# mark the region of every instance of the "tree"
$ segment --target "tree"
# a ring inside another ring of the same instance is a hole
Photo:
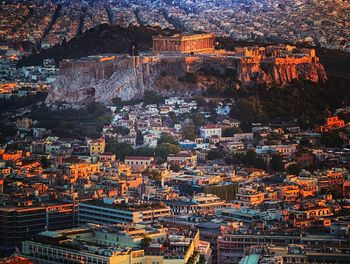
[[[130,144],[124,143],[111,142],[106,144],[106,151],[115,154],[119,160],[124,160],[125,156],[130,155],[130,154],[132,151],[132,147]]]
[[[287,172],[292,175],[299,175],[299,173],[300,173],[302,169],[300,165],[301,164],[295,163],[292,164],[287,167]]]
[[[9,124],[7,125],[2,125],[0,128],[0,135],[4,137],[8,137],[15,136],[17,134],[17,130],[15,125]]]
[[[145,91],[144,94],[143,100],[145,105],[154,104],[159,104],[162,100],[162,98],[157,92],[153,91]]]
[[[197,83],[197,77],[195,73],[190,72],[186,72],[185,78],[186,82],[193,83]]]
[[[224,156],[217,150],[209,150],[207,154],[207,159],[209,160],[213,160],[220,159]]]
[[[68,128],[68,123],[66,121],[62,120],[60,120],[58,125],[59,129],[60,129],[64,130]]]
[[[113,132],[119,134],[120,134],[124,136],[129,134],[130,133],[130,129],[124,126],[118,126],[114,128],[113,127]]]
[[[96,102],[92,102],[88,104],[86,110],[87,108],[88,113],[91,113],[95,115],[96,116],[101,116],[107,112],[109,110],[101,103]]]
[[[193,123],[198,126],[201,126],[207,123],[207,121],[204,114],[196,114],[191,118],[193,119]]]
[[[228,128],[225,128],[222,132],[222,136],[225,137],[231,137],[235,134],[239,133],[242,131],[237,127],[232,127]]]
[[[177,145],[178,143],[171,134],[164,132],[160,134],[162,135],[161,136],[157,143],[159,144],[157,145],[161,145],[163,143],[168,143],[172,144]]]
[[[131,151],[130,155],[137,156],[146,156],[150,157],[154,156],[155,149],[154,148],[146,147],[140,147],[138,148],[137,148]]]
[[[255,162],[257,158],[257,155],[255,151],[253,150],[248,150],[243,158],[243,163],[250,164],[248,165],[253,165]]]
[[[44,156],[40,159],[40,161],[44,169],[48,168],[49,164],[49,160]]]
[[[121,98],[120,97],[116,97],[112,99],[112,104],[115,106],[122,106],[123,103]]]
[[[197,102],[197,106],[200,107],[206,106],[207,103],[203,97],[196,97],[193,99]]]
[[[281,156],[277,154],[273,154],[270,163],[270,168],[274,171],[282,171],[283,169],[283,164],[282,160],[283,161]]]
[[[165,161],[170,154],[175,154],[179,152],[180,152],[180,147],[177,145],[172,144],[168,143],[162,143],[161,145],[156,147],[155,152],[156,156],[161,158]]]
[[[148,247],[152,241],[152,239],[150,237],[146,236],[141,240],[141,247],[144,248]]]
[[[97,126],[98,130],[102,130],[103,128],[103,126],[108,125],[110,124],[112,120],[112,116],[108,114],[107,114],[99,116],[95,119],[94,124]]]
[[[341,147],[343,143],[342,139],[341,138],[337,132],[326,132],[328,133],[323,133],[321,137],[321,144],[325,146],[325,147],[334,148]]]
[[[197,127],[193,125],[187,125],[189,126],[184,126],[182,130],[182,135],[184,139],[193,140],[198,136],[197,129]]]
[[[207,264],[206,259],[204,255],[200,255],[199,262],[199,264],[206,264],[206,262]]]
[[[149,177],[149,178],[154,180],[157,181],[161,181],[162,178],[161,173],[159,170],[154,170],[154,169],[150,171],[149,170],[144,173]]]
[[[181,170],[181,166],[177,164],[171,164],[170,166],[170,170],[174,171],[175,172],[179,172]]]

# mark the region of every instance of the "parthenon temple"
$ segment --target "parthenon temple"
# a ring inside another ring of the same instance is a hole
[[[196,34],[192,35],[184,35],[162,36],[153,36],[153,52],[179,52],[183,53],[200,52],[212,52],[214,49],[214,40],[215,36],[212,34]]]

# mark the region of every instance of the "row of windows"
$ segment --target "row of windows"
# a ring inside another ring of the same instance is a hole
[[[109,217],[119,216],[120,217],[132,218],[134,216],[132,215],[134,214],[125,212],[117,211],[119,212],[113,211],[105,211],[107,210],[88,208],[86,209],[79,206],[78,210],[79,214],[87,214],[95,216],[99,216],[103,215]]]
[[[84,263],[93,264],[108,264],[108,261],[93,257],[76,254],[72,252],[59,250],[54,248],[41,247],[37,247],[32,245],[29,245],[28,247],[30,255],[36,258],[40,258],[44,259],[57,261],[61,263],[69,263],[73,262],[80,263],[83,261]]]
[[[147,161],[143,162],[143,161],[138,162],[138,161],[133,162],[135,161],[128,161],[127,164],[136,165],[147,165],[148,163]]]

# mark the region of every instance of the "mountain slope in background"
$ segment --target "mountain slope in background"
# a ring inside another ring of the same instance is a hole
[[[131,45],[135,45],[137,50],[144,51],[150,50],[152,47],[152,36],[160,34],[169,35],[177,33],[175,30],[164,30],[155,27],[139,26],[129,26],[127,29],[119,26],[110,26],[106,24],[102,24],[97,27],[77,36],[68,42],[63,41],[62,45],[55,46],[46,50],[42,50],[38,53],[25,57],[18,62],[18,67],[33,65],[38,65],[42,64],[43,59],[52,58],[56,61],[57,65],[62,59],[70,59],[105,53],[125,53],[130,52]]]

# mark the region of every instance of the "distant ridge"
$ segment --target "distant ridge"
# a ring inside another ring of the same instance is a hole
[[[126,28],[118,26],[111,26],[107,24],[103,24],[91,29],[86,32],[75,37],[68,42],[63,41],[63,43],[61,44],[45,50],[41,50],[39,53],[30,55],[20,60],[17,65],[18,67],[34,65],[40,65],[44,59],[51,58],[55,60],[57,65],[62,59],[69,59],[78,58],[86,56],[107,53],[128,53],[132,43],[135,44],[140,51],[146,51],[152,49],[152,36],[159,34],[168,35],[179,33],[175,30],[171,29],[161,29],[156,27],[142,26],[130,26]]]

